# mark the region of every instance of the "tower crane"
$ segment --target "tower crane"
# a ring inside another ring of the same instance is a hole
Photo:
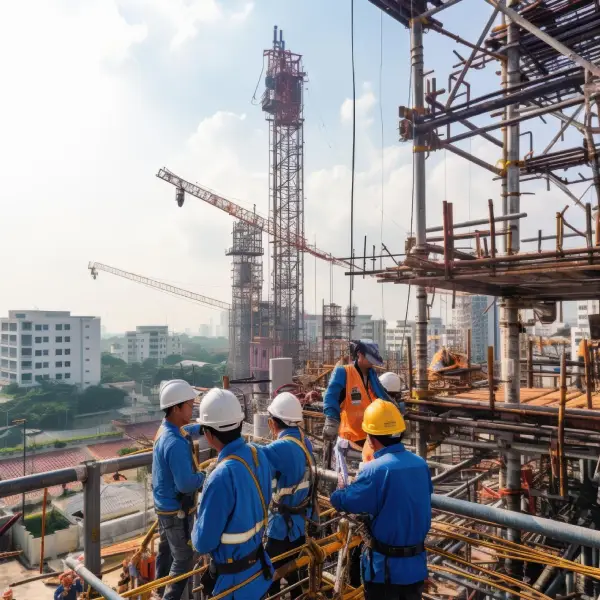
[[[217,309],[229,311],[231,309],[231,305],[225,302],[211,298],[149,278],[122,270],[97,262],[89,262],[88,267],[90,273],[94,280],[98,277],[99,271],[103,271],[147,286],[173,295],[187,298],[195,302]]]
[[[172,184],[176,187],[176,202],[179,207],[183,206],[186,192],[218,208],[234,217],[251,225],[271,235],[275,238],[295,247],[311,255],[339,266],[351,268],[351,262],[341,260],[309,243],[305,238],[297,235],[292,235],[287,231],[282,231],[275,223],[272,218],[267,218],[245,208],[205,188],[185,180],[166,168],[162,168],[157,172],[157,177]],[[354,270],[357,270],[355,265]]]

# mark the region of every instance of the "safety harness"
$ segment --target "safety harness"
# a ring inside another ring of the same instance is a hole
[[[300,447],[304,453],[307,464],[303,478],[294,486],[280,489],[272,498],[271,509],[273,513],[278,513],[282,515],[288,528],[288,533],[292,528],[292,515],[301,515],[305,518],[310,507],[313,507],[313,517],[318,514],[317,487],[317,473],[314,459],[306,447],[304,433],[300,431],[301,441],[291,436],[285,436],[280,439],[284,440],[288,440]],[[283,497],[290,496],[303,489],[309,489],[308,494],[302,502],[295,506],[291,506],[280,501]]]
[[[248,541],[266,527],[268,520],[268,510],[260,484],[254,472],[244,459],[236,455],[231,455],[224,458],[218,462],[224,462],[230,460],[234,460],[242,464],[250,475],[255,485],[261,504],[263,512],[263,519],[255,524],[250,530],[242,533],[223,533],[221,537],[221,543],[226,544],[237,545]],[[260,560],[263,574],[266,580],[270,578],[271,573],[262,542],[261,542],[258,547],[243,557],[236,560],[228,559],[226,563],[217,563],[215,560],[211,561],[211,566],[216,576],[236,574],[246,570]],[[253,456],[253,460],[256,470],[259,466],[258,452],[253,446],[249,446]]]
[[[175,516],[183,521],[183,525],[185,536],[189,544],[191,539],[191,534],[188,516],[195,513],[197,506],[197,501],[198,491],[186,494],[178,492],[175,499],[180,503],[180,508],[173,511],[165,511],[155,510],[156,514],[160,516]],[[192,469],[194,473],[199,473],[199,465],[195,455],[193,442],[191,437],[182,426],[180,429],[181,436],[187,441],[192,463]],[[154,439],[155,442],[160,435],[162,427],[157,432]]]

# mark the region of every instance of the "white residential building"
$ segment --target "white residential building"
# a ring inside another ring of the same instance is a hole
[[[129,331],[125,333],[126,349],[123,358],[127,363],[141,363],[147,359],[155,359],[159,365],[163,364],[166,357],[170,355],[180,355],[182,352],[182,343],[180,337],[176,335],[169,335],[168,326],[137,326],[135,331]]]
[[[53,380],[86,387],[99,384],[101,374],[101,326],[99,317],[85,316],[71,316],[70,311],[59,311],[21,310],[23,311],[9,311],[9,317],[0,319],[0,385],[15,383],[24,387],[35,385],[39,380]]]
[[[587,301],[579,301],[577,304],[577,326],[571,328],[571,357],[577,357],[578,348],[582,339],[590,339],[589,315],[600,314],[600,300],[589,300]]]
[[[398,355],[396,357],[401,360],[404,360],[407,350],[409,338],[412,346],[412,353],[414,358],[414,352],[415,334],[416,326],[414,321],[409,321],[397,320],[395,327],[388,327],[386,330],[386,346],[388,354]],[[398,353],[402,353],[402,358]]]

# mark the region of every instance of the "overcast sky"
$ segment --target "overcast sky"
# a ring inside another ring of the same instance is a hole
[[[103,273],[93,282],[87,271],[87,261],[97,261],[173,284],[224,301],[230,301],[230,259],[224,255],[231,242],[232,218],[191,197],[181,210],[174,203],[174,188],[154,176],[163,165],[267,216],[268,196],[268,126],[253,94],[258,81],[258,98],[265,84],[259,80],[263,50],[270,45],[274,23],[283,29],[288,48],[303,55],[308,78],[305,90],[306,233],[311,242],[338,256],[349,255],[351,96],[349,0],[256,0],[26,0],[3,3],[0,24],[0,64],[4,85],[0,101],[0,178],[2,266],[0,316],[12,309],[35,308],[99,315],[109,331],[121,331],[145,324],[167,324],[179,331],[219,317],[216,311]],[[364,0],[356,2],[357,152],[355,234],[359,253],[366,234],[369,249],[384,242],[394,252],[402,252],[410,223],[412,147],[397,140],[397,106],[408,102],[409,32]],[[455,221],[486,216],[488,197],[493,197],[500,213],[499,188],[486,171],[440,151],[428,160],[428,223],[439,224],[443,198],[455,203]],[[310,313],[325,300],[348,304],[348,281],[341,268],[334,268],[331,287],[329,264],[306,257],[305,308]],[[361,311],[393,321],[406,315],[406,289],[357,278],[354,297]],[[537,195],[523,197],[522,208],[530,214],[522,236],[536,233],[539,227],[552,232],[554,213],[570,202],[558,192],[535,182],[526,188]],[[454,31],[469,38],[488,19],[489,8],[477,0],[465,0],[441,19]],[[430,32],[426,37],[426,71],[434,69],[439,89],[458,62],[451,42]],[[497,80],[493,66],[470,77],[474,94],[488,92]],[[468,139],[460,145],[494,164],[501,156],[492,145]],[[557,123],[535,123],[536,146],[555,135]],[[572,222],[583,227],[583,211],[571,208]]]

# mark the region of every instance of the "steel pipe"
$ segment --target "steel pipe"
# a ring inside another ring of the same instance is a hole
[[[67,557],[65,560],[66,565],[74,571],[82,579],[97,592],[107,600],[123,600],[123,597],[116,592],[102,581],[82,564],[73,557]]]
[[[480,462],[484,458],[480,456],[473,456],[449,468],[445,472],[431,478],[432,484],[438,484],[442,482],[451,477],[462,470]]]
[[[487,219],[477,219],[453,224],[454,228],[470,227],[480,225],[488,225],[490,221]],[[527,217],[527,213],[523,212],[519,212],[517,213],[498,216],[494,218],[494,222],[504,222],[523,218]],[[443,225],[441,226],[428,227],[425,232],[429,233],[443,231]]]

